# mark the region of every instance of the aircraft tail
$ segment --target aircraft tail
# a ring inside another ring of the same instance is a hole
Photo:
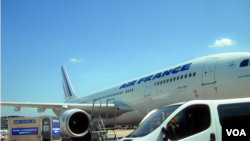
[[[76,95],[72,86],[68,75],[66,70],[65,66],[62,66],[61,69],[62,76],[62,80],[64,95],[65,101],[67,101],[71,99],[77,98],[77,95]]]

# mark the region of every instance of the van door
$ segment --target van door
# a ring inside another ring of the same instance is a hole
[[[170,120],[168,120],[168,122],[165,126],[166,130],[162,130],[165,135],[164,141],[167,140],[174,140],[193,141],[198,141],[207,140],[214,141],[218,140],[217,137],[217,132],[215,122],[213,116],[214,118],[213,112],[209,109],[211,109],[210,102],[204,103],[204,102],[201,104],[197,104],[188,106],[184,109],[179,112]]]
[[[218,58],[214,58],[210,59],[206,61],[205,61],[203,69],[202,85],[204,85],[216,83],[215,78],[215,69],[216,63]]]

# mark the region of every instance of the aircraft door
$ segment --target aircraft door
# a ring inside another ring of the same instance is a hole
[[[216,63],[218,58],[212,58],[214,59],[210,59],[206,61],[205,61],[203,69],[202,84],[203,85],[211,84],[216,83],[215,79],[215,75]]]
[[[145,87],[144,92],[144,97],[152,95],[151,94],[151,81],[148,81]]]

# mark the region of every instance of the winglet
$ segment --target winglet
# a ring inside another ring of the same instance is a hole
[[[77,95],[76,95],[72,86],[68,75],[66,70],[65,66],[63,66],[61,67],[62,79],[63,89],[64,93],[65,101],[67,101],[71,99],[77,98]]]

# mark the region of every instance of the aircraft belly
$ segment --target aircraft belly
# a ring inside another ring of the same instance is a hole
[[[116,121],[116,125],[138,125],[140,122],[145,116],[145,114],[144,114],[139,111],[135,110],[135,111],[128,112],[124,114],[123,114],[115,119]],[[109,120],[108,118],[108,123],[110,124],[114,123],[114,118],[110,118]],[[106,118],[103,118],[103,122],[106,123]]]

